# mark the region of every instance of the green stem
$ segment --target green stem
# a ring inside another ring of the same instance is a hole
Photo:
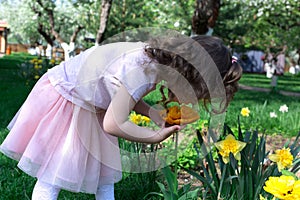
[[[177,175],[178,161],[177,154],[178,156],[178,131],[176,131],[175,136],[175,167],[174,171],[175,175],[175,180],[174,180],[176,183],[177,179]]]

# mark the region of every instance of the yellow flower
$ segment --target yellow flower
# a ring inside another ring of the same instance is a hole
[[[200,116],[199,116],[198,112],[191,108],[191,107],[184,105],[179,106],[175,105],[175,106],[170,107],[166,110],[163,110],[161,113],[162,118],[169,124],[172,125],[176,125],[174,124],[181,125],[188,124],[194,122],[199,119]]]
[[[138,125],[139,123],[140,125],[141,119],[141,115],[137,114],[134,112],[130,114],[130,118],[129,118],[132,123],[133,121],[133,123]]]
[[[241,142],[235,139],[236,138],[232,135],[230,134],[226,136],[225,140],[218,142],[215,145],[218,150],[219,150],[219,154],[221,155],[223,160],[225,164],[229,162],[230,158],[229,157],[230,153],[232,153],[237,161],[241,159],[240,151],[246,146],[246,143],[245,142]]]
[[[35,75],[34,77],[35,79],[39,79],[41,77],[39,75]]]
[[[150,118],[149,118],[145,116],[139,115],[141,114],[137,114],[134,112],[132,112],[129,117],[129,120],[134,123],[138,125],[148,125],[150,122],[151,121]]]
[[[247,107],[243,108],[242,107],[241,114],[242,116],[247,117],[249,116],[250,112],[249,108]]]
[[[56,61],[53,59],[51,59],[50,62],[50,64],[53,64],[51,65],[55,64]]]
[[[281,171],[283,169],[288,168],[292,166],[293,160],[294,159],[292,154],[290,153],[290,149],[288,148],[284,148],[282,149],[276,150],[274,154],[269,155],[269,159],[274,162],[276,162],[278,167],[278,171]]]
[[[142,116],[141,118],[142,122],[146,124],[147,126],[149,124],[151,120],[150,119],[150,118],[146,116]]]
[[[42,66],[35,64],[34,66],[34,70],[35,68],[37,70],[42,68]]]
[[[271,177],[265,182],[265,186],[263,187],[266,192],[271,193],[275,197],[279,199],[286,200],[295,200],[300,198],[300,180],[295,180],[294,177],[290,176],[283,175],[279,177]]]
[[[38,62],[38,60],[39,59],[35,58],[29,61],[30,63],[34,64]]]

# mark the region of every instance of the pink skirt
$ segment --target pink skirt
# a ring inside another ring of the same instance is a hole
[[[122,176],[121,169],[120,152],[118,144],[118,138],[105,133],[102,128],[102,122],[105,113],[94,113],[84,109],[63,98],[54,88],[49,81],[46,74],[39,80],[18,112],[9,125],[10,132],[0,147],[1,151],[8,156],[19,161],[18,167],[28,174],[42,181],[73,192],[81,192],[95,194],[99,185],[104,184],[112,184],[121,180]]]

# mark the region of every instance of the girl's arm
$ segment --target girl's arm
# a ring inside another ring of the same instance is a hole
[[[128,120],[128,116],[131,110],[135,108],[136,103],[130,95],[124,86],[121,86],[117,93],[115,95],[106,112],[103,123],[104,130],[108,133],[117,137],[120,137],[131,141],[147,143],[157,143],[162,141],[167,138],[176,131],[180,130],[180,126],[177,125],[168,127],[164,127],[157,131],[151,130],[145,127],[141,127],[129,121]]]
[[[164,125],[165,121],[161,116],[160,114],[160,110],[165,108],[161,108],[161,109],[149,106],[147,103],[142,100],[139,100],[134,107],[134,111],[135,111],[140,114],[152,118],[150,119],[156,123],[156,125],[160,126]]]

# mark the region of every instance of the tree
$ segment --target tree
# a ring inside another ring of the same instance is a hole
[[[275,1],[255,0],[247,0],[243,1],[233,0],[223,0],[221,6],[219,19],[216,26],[215,34],[225,39],[227,43],[231,44],[234,48],[245,48],[243,49],[253,48],[265,50],[269,47],[277,50],[281,49],[285,44],[291,49],[299,48],[300,44],[300,2],[292,0],[279,0]]]
[[[104,37],[103,37],[106,30],[106,28],[110,12],[113,0],[102,0],[101,11],[100,19],[100,23],[96,38],[96,44],[100,44],[102,41]]]
[[[37,29],[38,31],[52,48],[55,40],[59,42],[64,51],[65,60],[68,60],[70,56],[71,56],[75,49],[75,41],[77,37],[79,32],[83,29],[83,26],[79,24],[76,24],[74,28],[73,32],[71,35],[68,44],[66,41],[61,35],[60,30],[62,30],[62,28],[59,23],[56,23],[55,15],[55,11],[56,5],[53,1],[40,0],[36,0],[34,1],[30,1],[29,4],[33,12],[36,14],[37,18]],[[63,24],[64,26],[67,24]],[[69,23],[71,22],[66,22]]]
[[[134,0],[114,0],[112,5],[106,33],[104,34],[104,38],[120,33],[124,31],[136,28],[149,27],[159,27],[167,29],[174,29],[186,35],[190,35],[191,29],[191,18],[193,11],[194,0],[179,0],[175,1],[171,0],[151,0],[153,1],[145,0],[136,1]]]
[[[30,7],[26,3],[25,5],[22,1],[16,0],[12,0],[8,1],[4,1],[0,3],[0,19],[7,21],[9,25],[10,31],[9,36],[8,34],[8,39],[11,43],[28,44],[32,44],[38,41],[40,42],[42,39],[39,34],[36,30],[35,25],[35,16],[31,11]]]

